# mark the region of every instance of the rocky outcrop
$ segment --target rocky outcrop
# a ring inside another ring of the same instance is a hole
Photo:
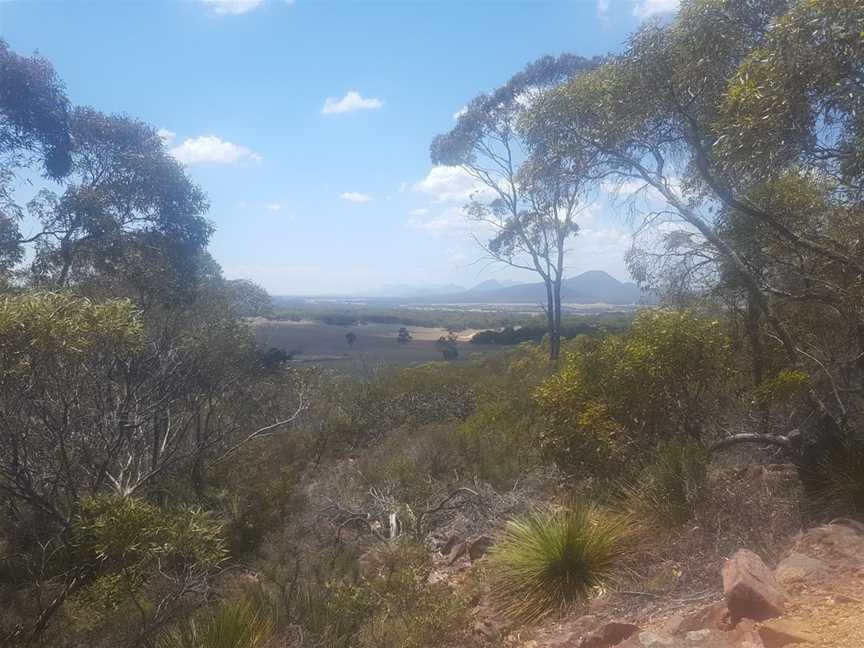
[[[785,596],[773,574],[758,555],[746,549],[737,551],[723,566],[722,571],[723,588],[726,601],[733,623],[743,618],[753,619],[758,621],[781,616],[785,610]]]
[[[845,519],[798,534],[792,541],[790,548],[773,571],[753,551],[739,550],[721,567],[724,600],[698,605],[680,605],[671,600],[664,611],[660,600],[643,607],[625,622],[603,622],[613,614],[615,592],[608,592],[591,605],[589,614],[562,622],[558,634],[520,644],[525,648],[731,648],[864,648],[864,525]],[[618,626],[627,628],[626,637],[613,632]]]
[[[778,583],[782,586],[794,585],[803,582],[810,582],[823,579],[827,574],[827,566],[825,562],[798,552],[793,552],[779,563],[775,571],[775,577]]]

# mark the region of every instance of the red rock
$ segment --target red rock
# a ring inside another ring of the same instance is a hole
[[[799,623],[786,620],[772,620],[761,624],[758,630],[759,635],[765,647],[766,648],[782,648],[787,645],[801,643],[817,643],[817,639],[813,636]]]
[[[613,621],[605,625],[596,631],[584,637],[580,643],[578,648],[610,648],[617,645],[639,631],[639,627],[633,624],[624,622]]]
[[[800,553],[793,552],[782,560],[775,571],[775,577],[778,582],[784,585],[807,580],[808,581],[819,580],[823,578],[827,575],[827,565],[822,561]]]
[[[743,548],[735,553],[723,566],[722,573],[724,592],[731,619],[734,623],[743,617],[759,621],[783,615],[785,607],[785,595],[778,584],[772,572],[756,554]]]

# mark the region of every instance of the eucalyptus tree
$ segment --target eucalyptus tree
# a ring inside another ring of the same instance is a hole
[[[149,265],[162,264],[179,267],[205,248],[213,229],[205,217],[207,202],[202,191],[189,180],[180,164],[169,153],[153,127],[126,116],[106,115],[90,108],[77,108],[71,114],[70,123],[73,145],[71,173],[61,195],[43,189],[28,205],[31,216],[41,224],[41,235],[37,241],[32,271],[35,280],[50,287],[63,287],[87,282],[95,277],[116,275],[127,261],[133,262],[144,258]]]
[[[522,123],[524,115],[544,90],[562,82],[574,74],[591,68],[597,62],[570,55],[563,55],[557,58],[546,56],[529,65],[492,93],[479,95],[469,102],[452,130],[435,138],[431,146],[431,160],[436,165],[457,166],[475,180],[478,186],[465,210],[470,218],[491,228],[493,234],[486,240],[474,238],[490,260],[538,274],[546,286],[546,311],[551,361],[557,361],[560,350],[561,324],[561,288],[566,268],[566,242],[579,231],[577,218],[581,205],[581,161],[538,147],[528,150]]]
[[[55,180],[64,177],[69,172],[71,141],[68,130],[68,102],[62,84],[48,61],[38,56],[22,57],[11,51],[6,42],[0,39],[0,270],[7,272],[24,257],[23,245],[32,242],[32,238],[22,236],[19,226],[23,211],[14,198],[11,182],[20,168],[36,163],[44,176]]]
[[[861,118],[864,57],[861,40],[864,3],[763,0],[689,0],[672,23],[646,25],[632,37],[625,52],[541,95],[526,116],[529,145],[580,161],[585,177],[596,182],[638,183],[648,188],[661,206],[645,215],[646,221],[658,212],[681,225],[674,236],[660,235],[666,264],[677,256],[697,277],[737,287],[764,324],[767,339],[790,366],[806,368],[815,377],[811,400],[835,428],[846,428],[850,412],[846,389],[861,392],[861,371],[848,371],[864,352],[861,322],[863,265],[860,258],[862,236],[860,143],[864,126]],[[635,254],[634,265],[646,259]]]

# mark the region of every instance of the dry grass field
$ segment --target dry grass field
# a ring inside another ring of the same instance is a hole
[[[398,324],[369,324],[350,326],[329,325],[314,321],[285,321],[255,320],[253,324],[257,340],[263,348],[277,347],[292,351],[299,351],[294,361],[298,363],[313,363],[328,367],[347,370],[370,363],[408,366],[442,359],[442,355],[435,347],[435,342],[448,331],[443,328],[407,327],[413,338],[409,343],[401,344],[397,341]],[[459,361],[464,361],[474,354],[481,353],[485,354],[499,352],[503,347],[489,347],[470,344],[470,340],[477,330],[466,330],[458,333]],[[354,344],[350,348],[345,337],[350,332],[357,336]]]

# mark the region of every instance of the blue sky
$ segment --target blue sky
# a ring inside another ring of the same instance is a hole
[[[588,56],[617,50],[642,19],[675,11],[677,0],[591,0],[583,2],[355,2],[303,0],[228,0],[67,2],[0,0],[0,34],[18,54],[41,53],[54,63],[73,103],[133,115],[162,128],[167,144],[209,196],[215,231],[210,250],[230,278],[250,278],[276,294],[363,292],[394,283],[471,285],[488,278],[531,280],[532,276],[472,263],[479,257],[460,212],[466,188],[465,178],[451,169],[433,169],[427,152],[431,138],[453,126],[453,114],[479,92],[498,86],[536,57],[567,51]],[[621,256],[629,239],[625,209],[601,200],[585,213],[582,236],[572,244],[570,274],[596,268],[627,279]]]

